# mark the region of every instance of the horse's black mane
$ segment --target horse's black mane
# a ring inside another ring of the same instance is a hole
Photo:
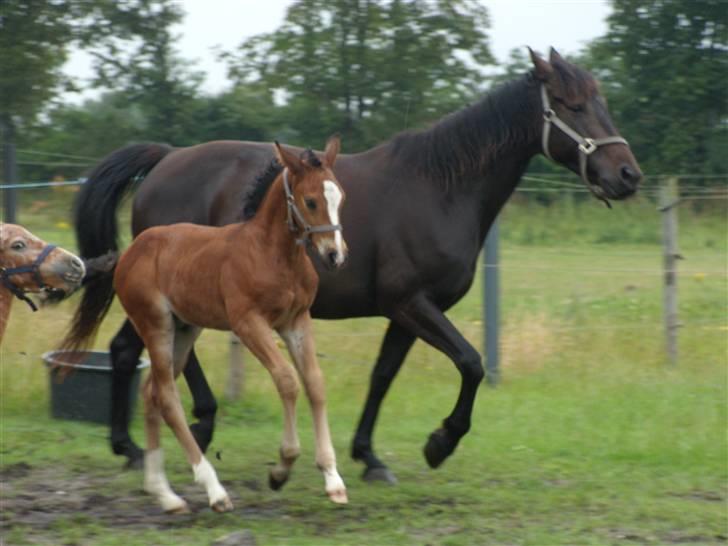
[[[270,162],[263,171],[256,175],[255,179],[250,188],[246,193],[243,199],[243,205],[241,216],[241,221],[247,221],[253,218],[260,207],[270,187],[277,177],[283,171],[283,167],[275,157]],[[319,159],[311,149],[306,149],[301,154],[301,159],[313,167],[321,168],[322,164]]]
[[[394,137],[392,143],[395,155],[401,155],[407,163],[418,167],[418,174],[432,180],[444,184],[447,189],[465,177],[477,173],[482,173],[504,147],[522,144],[533,139],[535,107],[529,91],[536,83],[530,74],[522,77],[505,83],[488,93],[476,103],[446,116],[429,128],[418,131],[406,131]]]

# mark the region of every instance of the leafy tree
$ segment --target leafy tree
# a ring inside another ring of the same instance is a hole
[[[728,71],[728,10],[723,0],[612,0],[613,11],[608,19],[609,31],[592,45],[589,57],[603,84],[610,99],[610,108],[623,133],[629,140],[646,173],[682,173],[703,174],[728,172],[728,160],[724,151],[728,148],[728,98],[726,82]]]
[[[492,63],[486,32],[490,24],[486,9],[477,2],[466,0],[298,0],[289,9],[283,25],[273,33],[256,36],[243,43],[237,54],[226,54],[232,76],[241,82],[258,81],[277,92],[284,102],[282,109],[302,144],[321,142],[333,131],[341,132],[349,149],[362,149],[403,128],[415,126],[460,106],[474,95],[484,77],[478,67]]]

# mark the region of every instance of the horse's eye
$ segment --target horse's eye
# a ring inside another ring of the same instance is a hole
[[[317,206],[316,202],[314,199],[306,198],[304,201],[307,208],[311,211],[315,211]]]
[[[26,246],[24,242],[20,241],[15,241],[17,242],[12,243],[11,248],[12,250],[19,251],[25,249]]]

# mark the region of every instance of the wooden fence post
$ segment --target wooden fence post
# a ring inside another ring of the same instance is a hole
[[[665,180],[660,188],[659,210],[662,214],[663,246],[664,281],[664,318],[666,337],[666,349],[670,365],[676,365],[678,358],[678,330],[680,326],[678,316],[677,279],[677,260],[682,258],[677,247],[678,224],[677,219],[677,206],[679,202],[678,182],[676,177],[670,177]]]
[[[228,400],[238,400],[244,387],[245,374],[243,352],[243,347],[241,342],[236,335],[231,332],[230,337],[229,364],[228,379],[225,390],[225,395]]]

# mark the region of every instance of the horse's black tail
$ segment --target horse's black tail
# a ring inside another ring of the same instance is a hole
[[[119,236],[116,212],[123,199],[173,148],[167,145],[150,143],[131,145],[115,151],[104,159],[92,170],[77,196],[74,207],[74,226],[80,255],[86,262],[108,253],[116,253],[119,249]],[[107,312],[113,300],[113,266],[96,272],[88,278],[83,287],[83,295],[62,345],[64,349],[76,350],[87,346]]]

